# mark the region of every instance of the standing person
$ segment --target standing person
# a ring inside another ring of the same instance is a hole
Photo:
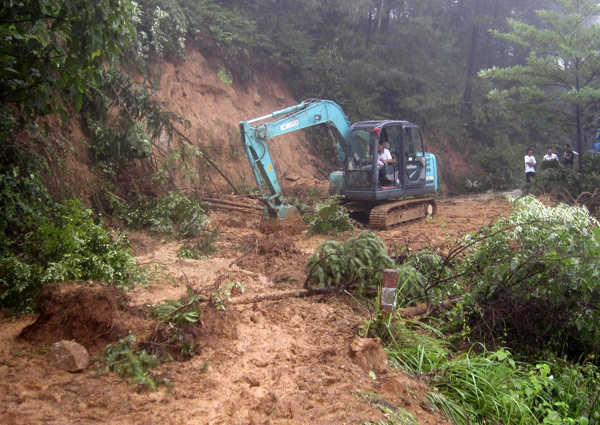
[[[572,167],[574,163],[574,153],[571,149],[570,144],[565,144],[564,147],[563,160],[563,165],[568,166]]]
[[[544,155],[543,160],[544,161],[558,161],[559,159],[557,155],[552,151],[552,147],[548,146],[546,155]]]
[[[531,178],[533,178],[535,175],[536,170],[537,162],[534,156],[533,155],[533,151],[531,148],[527,148],[527,153],[524,158],[525,166],[525,170],[526,182],[529,183]]]

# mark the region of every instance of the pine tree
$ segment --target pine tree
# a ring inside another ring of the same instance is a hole
[[[530,53],[525,64],[502,68],[492,68],[481,72],[480,76],[495,80],[497,87],[489,93],[490,97],[532,119],[545,121],[550,125],[556,125],[564,131],[569,132],[575,131],[577,139],[577,149],[580,155],[579,170],[583,174],[581,156],[583,152],[583,131],[585,124],[593,120],[592,109],[600,100],[600,26],[597,21],[600,14],[600,6],[596,0],[557,0],[553,9],[535,11],[541,24],[536,26],[515,20],[508,20],[512,32],[495,34],[500,37],[515,44],[529,49]]]

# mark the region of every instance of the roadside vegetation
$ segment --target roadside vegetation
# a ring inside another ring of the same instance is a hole
[[[381,312],[376,302],[372,305],[373,317],[362,326],[362,335],[380,338],[386,347],[392,365],[424,379],[435,389],[426,398],[431,407],[445,413],[454,424],[485,423],[521,424],[528,423],[569,424],[600,424],[600,405],[597,388],[600,383],[600,363],[597,356],[600,346],[600,267],[597,260],[600,253],[600,228],[596,219],[585,209],[560,204],[555,207],[546,206],[531,195],[512,200],[513,213],[474,234],[465,235],[445,256],[426,250],[400,257],[397,262],[388,256],[387,248],[373,233],[365,232],[344,242],[326,241],[317,248],[306,269],[310,282],[324,287],[339,286],[352,290],[364,300],[372,299],[380,283],[381,270],[396,267],[400,276],[396,293],[399,310],[391,315]],[[423,305],[421,320],[404,319],[402,307]]]
[[[342,244],[326,242],[317,248],[315,256],[309,262],[317,272],[314,280],[325,286],[342,282],[363,296],[365,287],[376,288],[379,274],[364,271],[395,267],[401,271],[396,295],[400,309],[389,316],[373,305],[373,316],[362,327],[362,335],[380,338],[387,349],[391,364],[427,381],[434,389],[426,398],[431,407],[445,413],[454,424],[487,423],[519,424],[532,423],[563,424],[600,424],[600,405],[597,388],[600,383],[600,363],[597,356],[600,345],[600,287],[598,257],[600,253],[600,228],[597,221],[584,209],[563,205],[549,207],[529,196],[513,200],[514,213],[475,233],[464,237],[445,258],[425,251],[402,258],[399,265],[384,256],[384,263],[364,258],[363,251],[341,250]],[[417,303],[425,304],[419,321],[403,318],[403,308]],[[385,246],[373,235],[361,234],[379,248],[369,250],[375,259],[386,253]]]
[[[113,235],[102,226],[90,209],[85,207],[77,200],[68,199],[61,202],[54,201],[42,183],[40,175],[34,169],[14,167],[0,168],[0,227],[0,307],[15,313],[32,310],[35,294],[47,283],[69,280],[99,280],[125,289],[137,284],[143,284],[146,279],[144,272],[139,268],[130,252],[126,236],[122,234]]]

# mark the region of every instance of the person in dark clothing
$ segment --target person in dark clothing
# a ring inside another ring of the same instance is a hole
[[[563,160],[563,164],[566,166],[570,166],[572,167],[574,163],[574,153],[571,149],[570,144],[565,144],[564,147]]]

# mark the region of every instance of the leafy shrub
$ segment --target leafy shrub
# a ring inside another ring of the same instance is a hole
[[[315,253],[307,263],[306,271],[310,281],[324,287],[333,286],[357,286],[357,292],[363,292],[369,289],[375,289],[383,269],[396,267],[395,263],[388,255],[387,246],[372,232],[366,231],[355,237],[350,238],[343,243],[333,240],[326,241],[317,247]]]
[[[439,254],[428,249],[425,249],[408,255],[399,268],[399,281],[397,291],[397,297],[399,301],[399,306],[405,306],[414,304],[418,302],[426,302],[430,305],[439,305],[445,301],[450,297],[460,291],[457,281],[451,278],[451,270],[448,264],[441,258]]]
[[[128,241],[125,235],[119,235],[114,241],[108,232],[93,220],[91,210],[84,208],[79,201],[72,200],[63,205],[58,206],[55,212],[55,217],[45,217],[41,219],[36,230],[26,236],[25,250],[30,257],[41,259],[46,265],[44,283],[68,280],[101,280],[125,289],[132,285],[136,279],[141,277],[135,261],[128,248]]]
[[[231,73],[226,69],[219,67],[217,73],[220,80],[222,82],[227,85],[231,85],[233,82],[233,77]]]
[[[101,280],[123,288],[131,286],[135,282],[143,282],[144,278],[128,248],[128,241],[122,234],[114,240],[107,231],[94,221],[91,211],[85,208],[77,201],[67,201],[64,205],[53,202],[41,182],[38,174],[32,173],[22,176],[18,169],[14,167],[0,175],[0,198],[2,202],[0,224],[0,306],[16,312],[31,308],[32,297],[47,283],[68,280]]]
[[[152,313],[159,322],[165,322],[172,326],[188,323],[195,323],[199,320],[202,313],[202,310],[199,304],[199,295],[188,285],[186,285],[187,300],[165,300],[164,303],[152,306]]]
[[[10,248],[10,238],[15,237],[33,223],[40,219],[45,209],[39,207],[41,203],[52,208],[53,203],[48,192],[41,183],[39,174],[34,171],[23,170],[13,165],[0,174],[0,253]]]
[[[167,196],[147,199],[139,198],[129,203],[116,203],[115,213],[129,226],[135,229],[148,229],[154,232],[164,234],[170,234],[176,237],[198,237],[202,235],[209,222],[206,212],[207,206],[201,199],[176,192],[170,192]]]
[[[531,196],[513,201],[515,210],[509,217],[500,219],[491,227],[483,230],[478,244],[469,235],[464,242],[471,245],[457,275],[461,276],[461,284],[467,289],[462,302],[454,312],[455,323],[475,337],[487,342],[502,340],[513,342],[525,350],[536,351],[545,346],[578,356],[582,353],[596,352],[600,347],[600,268],[597,259],[600,254],[600,229],[597,222],[586,210],[561,204],[554,208],[546,206]]]
[[[9,251],[4,253],[0,257],[0,306],[16,313],[28,310],[36,294],[43,286],[46,280],[43,267],[37,264],[24,261],[17,256],[13,252]]]
[[[337,234],[345,231],[352,230],[353,227],[350,221],[349,215],[346,209],[339,205],[339,198],[334,196],[322,203],[318,203],[313,214],[308,216],[308,224],[307,233],[308,235],[317,234]]]
[[[132,383],[144,385],[155,391],[157,387],[157,381],[150,375],[149,370],[158,366],[161,362],[159,358],[155,355],[149,354],[145,350],[141,350],[137,353],[131,350],[131,345],[136,343],[135,335],[130,334],[114,344],[110,344],[107,348],[103,360],[107,369],[115,373],[120,377],[130,379]]]
[[[92,138],[92,151],[101,168],[114,174],[118,169],[136,159],[148,159],[153,151],[153,143],[159,140],[175,141],[178,149],[192,151],[182,140],[181,135],[175,125],[178,124],[187,129],[190,123],[177,114],[165,110],[166,103],[154,99],[154,89],[146,84],[139,84],[119,70],[103,68],[100,74],[98,87],[87,96],[83,105],[82,114]],[[182,154],[175,160],[163,161],[173,168],[180,166],[187,168]],[[173,153],[169,150],[167,157]]]
[[[585,172],[583,175],[579,174],[578,169],[573,167],[566,167],[556,163],[549,167],[544,167],[537,172],[535,177],[528,190],[536,194],[548,194],[561,201],[572,202],[582,192],[594,192],[595,188],[600,188],[600,155],[589,155],[584,158],[584,166]]]
[[[528,363],[516,361],[507,349],[500,348],[490,352],[480,345],[476,345],[466,352],[456,352],[437,329],[419,322],[403,320],[397,313],[394,317],[378,315],[368,321],[363,328],[367,335],[381,338],[386,348],[391,365],[414,374],[419,374],[437,391],[428,393],[425,399],[434,409],[442,411],[456,424],[487,423],[517,424],[534,423],[563,424],[597,424],[600,419],[600,406],[596,401],[596,388],[600,381],[599,369],[591,363],[572,364],[551,355],[547,360]]]
[[[310,206],[303,202],[298,198],[293,197],[291,198],[286,198],[286,202],[290,205],[294,206],[302,216],[303,216],[307,215],[310,211]]]
[[[184,243],[178,252],[178,256],[183,258],[198,259],[205,259],[210,257],[217,249],[216,240],[219,233],[218,229],[214,229],[213,231],[206,231],[193,241]]]
[[[475,164],[483,171],[467,180],[466,189],[476,189],[481,191],[492,190],[502,190],[511,189],[518,186],[523,177],[523,171],[522,156],[517,152],[518,148],[514,146],[506,145],[505,146],[495,147],[491,149],[481,149],[476,152],[469,161]]]
[[[229,59],[244,58],[248,58],[252,52],[256,52],[268,46],[266,39],[253,20],[249,19],[247,15],[236,9],[229,8],[211,0],[202,2],[199,13],[203,22],[208,23],[208,30],[218,45],[227,49]]]
[[[149,157],[152,152],[152,143],[140,124],[136,122],[132,123],[127,123],[128,130],[123,130],[111,126],[106,123],[88,119],[87,124],[91,131],[93,139],[93,151],[96,159],[104,161],[114,161],[124,164],[134,159],[140,159]]]

